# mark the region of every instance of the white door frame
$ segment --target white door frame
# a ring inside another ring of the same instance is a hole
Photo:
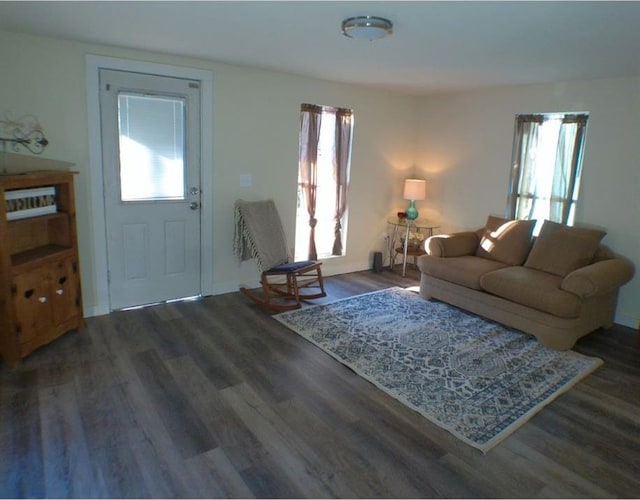
[[[213,181],[213,157],[212,153],[213,131],[213,75],[211,71],[132,60],[92,55],[86,55],[86,83],[90,164],[89,173],[90,177],[94,260],[93,276],[95,297],[95,306],[85,309],[84,313],[86,317],[107,314],[111,311],[108,288],[102,285],[108,282],[108,272],[104,191],[100,119],[99,69],[121,70],[196,80],[201,81],[201,181],[202,185],[201,204],[201,290],[203,295],[213,294],[213,199],[212,195]]]

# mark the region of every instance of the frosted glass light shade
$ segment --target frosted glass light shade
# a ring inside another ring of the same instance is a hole
[[[418,179],[406,179],[404,183],[404,187],[403,198],[407,200],[426,200],[426,181]]]
[[[361,40],[366,40],[370,41],[383,38],[393,33],[393,23],[387,19],[374,16],[358,16],[345,19],[342,23],[342,32],[345,37]]]

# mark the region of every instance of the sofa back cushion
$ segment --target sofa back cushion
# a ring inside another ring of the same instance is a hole
[[[481,257],[511,265],[518,266],[524,263],[531,248],[531,236],[536,220],[511,220],[493,216],[489,216],[482,235],[481,240],[475,255]]]
[[[503,224],[510,221],[511,219],[496,216],[492,215],[489,215],[486,221],[484,228],[477,230],[477,234],[481,239],[487,231],[494,231],[500,227]]]
[[[592,262],[600,243],[606,232],[601,230],[568,226],[545,220],[538,236],[524,265],[529,268],[541,270],[562,277],[579,268],[586,266]]]

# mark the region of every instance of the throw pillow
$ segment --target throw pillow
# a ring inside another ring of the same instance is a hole
[[[512,219],[505,218],[492,215],[489,215],[484,228],[493,231],[498,229],[502,225],[507,222],[511,221]]]
[[[511,220],[489,216],[479,245],[476,252],[477,256],[516,266],[522,265],[526,259],[531,247],[531,237],[533,229],[535,225],[536,220]]]
[[[506,218],[489,215],[486,222],[484,227],[479,229],[475,231],[479,239],[483,237],[487,231],[494,231],[502,225],[502,224],[511,220]]]
[[[568,226],[545,220],[539,234],[525,263],[525,267],[536,269],[563,277],[575,270],[591,263],[600,243],[606,232],[601,230]]]

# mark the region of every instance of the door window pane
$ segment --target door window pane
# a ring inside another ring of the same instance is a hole
[[[179,200],[185,199],[185,99],[162,96],[149,96],[121,93],[118,97],[119,146],[120,150],[120,188],[122,201]]]

